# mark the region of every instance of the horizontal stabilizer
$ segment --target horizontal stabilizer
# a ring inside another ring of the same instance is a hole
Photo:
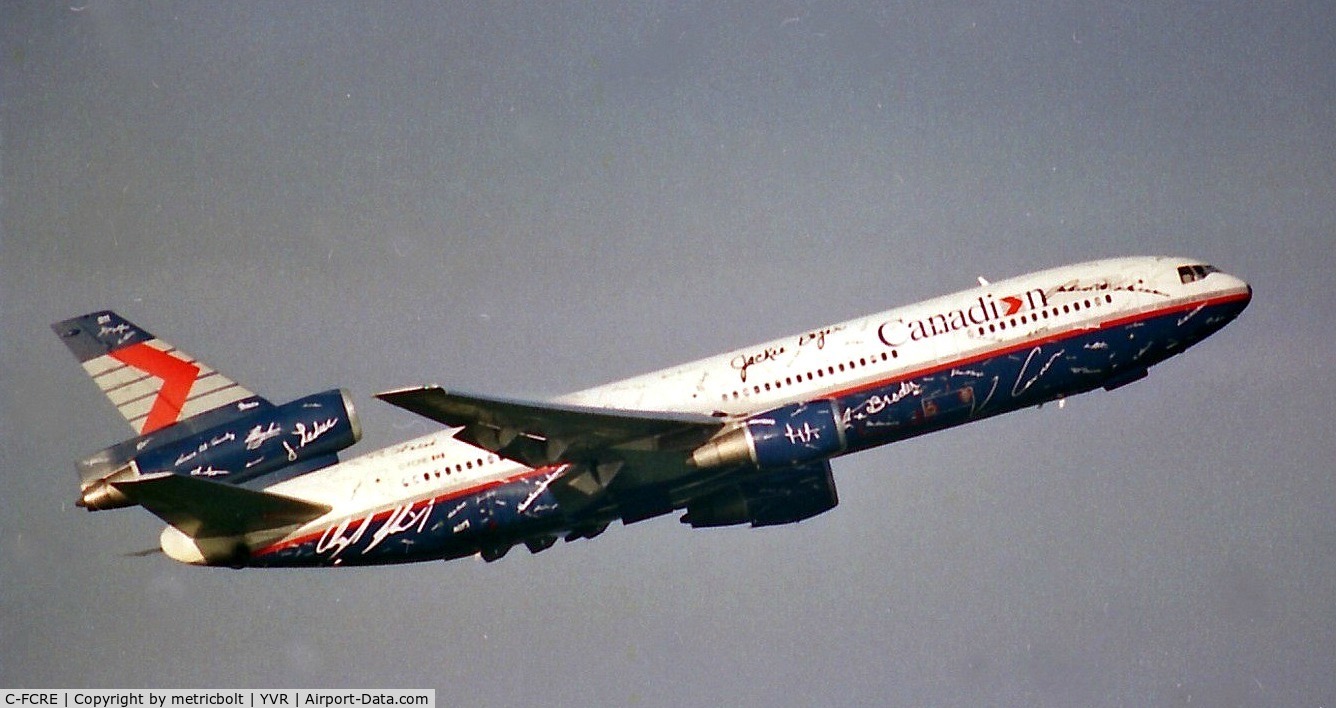
[[[159,473],[124,482],[112,482],[114,486],[129,498],[192,538],[238,536],[257,531],[298,525],[322,516],[330,510],[328,506],[271,493],[252,490],[195,477],[168,473]]]

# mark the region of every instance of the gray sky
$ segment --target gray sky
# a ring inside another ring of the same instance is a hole
[[[445,704],[783,704],[1312,705],[1336,703],[1336,435],[1332,435],[1336,182],[1336,14],[1327,3],[888,5],[857,3],[434,4],[111,4],[98,1],[0,5],[3,202],[0,315],[0,686],[437,687]],[[352,390],[367,432],[361,452],[432,430],[431,424],[371,399],[378,390],[425,382],[508,396],[549,396],[966,287],[980,274],[995,278],[1097,257],[1165,253],[1200,257],[1252,282],[1257,298],[1234,325],[1135,384],[837,460],[838,509],[792,528],[691,531],[667,517],[490,565],[471,560],[365,570],[232,572],[122,555],[156,544],[158,521],[138,510],[88,514],[75,507],[75,460],[130,433],[46,326],[59,319],[111,307],[265,395],[283,401],[336,385]]]

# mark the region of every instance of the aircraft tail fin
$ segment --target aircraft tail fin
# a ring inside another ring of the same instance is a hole
[[[268,402],[189,355],[170,345],[112,311],[101,311],[54,323],[52,328],[139,436],[145,435],[230,404],[238,404],[241,410]]]

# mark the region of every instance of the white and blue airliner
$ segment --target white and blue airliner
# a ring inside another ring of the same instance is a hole
[[[1144,378],[1149,368],[1215,333],[1246,309],[1252,294],[1249,284],[1197,259],[1137,256],[1089,262],[1001,280],[932,300],[826,326],[547,401],[514,400],[419,386],[380,393],[377,398],[443,424],[440,431],[341,462],[337,454],[360,439],[361,427],[347,392],[333,389],[280,405],[272,403],[109,310],[51,325],[138,435],[79,462],[81,505],[90,511],[140,505],[166,522],[159,544],[166,556],[189,564],[243,567],[324,567],[411,562],[478,555],[491,562],[519,544],[536,553],[560,540],[592,539],[617,520],[626,524],[678,511],[691,527],[780,525],[806,520],[838,505],[830,461],[839,456],[1100,388],[1112,390]]]

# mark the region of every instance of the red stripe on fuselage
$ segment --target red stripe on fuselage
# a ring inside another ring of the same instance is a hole
[[[1197,301],[1193,301],[1159,309],[1127,315],[1116,319],[1101,322],[1096,326],[1084,326],[1044,336],[1013,342],[996,349],[988,350],[959,359],[936,363],[886,378],[861,384],[827,394],[821,398],[838,398],[962,366],[968,365],[1028,348],[1065,340],[1092,332],[1106,330],[1179,312],[1249,300],[1251,292],[1244,292]]]
[[[1102,322],[1097,326],[1068,329],[1055,334],[1010,343],[1000,348],[986,351],[963,358],[935,364],[827,394],[821,398],[837,398],[958,367],[1032,347],[1080,336],[1090,332],[1108,329],[1188,310],[1226,304],[1250,298],[1250,293],[1239,293],[1205,300],[1180,304],[1160,309],[1133,314]],[[563,465],[556,465],[532,469],[503,479],[490,481],[435,497],[425,497],[411,503],[414,510],[427,504],[448,502],[483,492],[495,487],[547,473]],[[313,531],[295,539],[285,540],[255,551],[255,555],[269,554],[318,539],[331,528],[346,520],[357,519],[364,516],[351,516],[336,522],[323,525],[319,531]],[[403,503],[376,513],[372,517],[373,522],[385,520],[404,504]]]
[[[437,496],[428,496],[411,502],[410,510],[415,510],[429,504],[445,503],[481,493],[493,488],[554,471],[567,465],[563,464],[531,469],[508,477],[489,481]],[[280,551],[284,549],[317,540],[332,528],[346,521],[365,518],[365,513],[346,517],[335,522],[324,524],[319,531],[313,531],[297,538],[281,541],[253,552],[253,555],[264,555]],[[375,513],[371,518],[371,522],[383,521],[404,506],[404,501],[394,506]]]

